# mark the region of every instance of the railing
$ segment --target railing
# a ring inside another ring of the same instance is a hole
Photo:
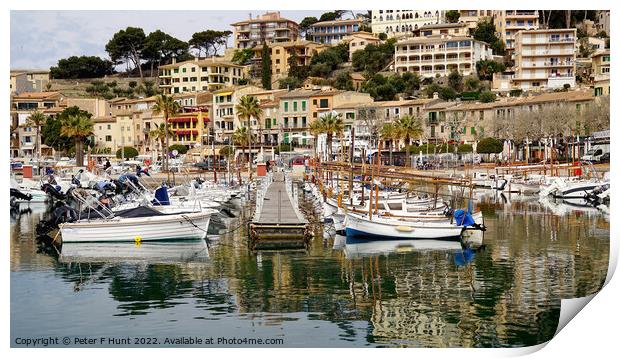
[[[273,175],[270,171],[263,179],[257,187],[256,194],[256,207],[253,219],[255,222],[259,219],[262,209],[266,193],[269,187],[273,181]]]

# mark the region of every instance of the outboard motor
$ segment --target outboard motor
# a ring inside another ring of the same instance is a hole
[[[23,193],[17,189],[13,188],[10,188],[10,197],[13,198],[30,201],[32,199],[32,195]]]
[[[60,186],[55,186],[49,183],[45,183],[41,186],[41,190],[43,191],[49,196],[58,200],[63,200],[65,199],[65,195],[60,191]]]

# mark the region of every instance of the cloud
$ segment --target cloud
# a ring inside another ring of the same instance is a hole
[[[105,46],[114,33],[129,26],[142,27],[146,33],[159,29],[187,42],[193,33],[207,29],[232,30],[229,24],[248,18],[248,11],[107,11],[11,11],[10,56],[11,68],[47,68],[57,64],[58,60],[76,55],[92,55],[107,57]],[[306,16],[319,16],[323,11],[281,11],[282,16],[299,22]],[[254,17],[262,11],[251,11]]]

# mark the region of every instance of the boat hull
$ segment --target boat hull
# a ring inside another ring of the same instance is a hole
[[[415,239],[458,240],[463,232],[463,227],[452,224],[444,223],[403,222],[397,221],[390,222],[386,220],[377,219],[370,221],[362,216],[349,214],[346,218],[346,232],[347,240],[386,240]]]
[[[108,220],[101,219],[62,224],[60,229],[63,242],[123,242],[173,240],[204,239],[207,234],[211,213],[190,213],[182,215],[169,215],[138,218],[116,218]]]

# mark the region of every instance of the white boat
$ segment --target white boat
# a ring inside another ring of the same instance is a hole
[[[573,180],[561,178],[558,177],[553,180],[550,185],[542,186],[539,194],[541,197],[548,196],[552,196],[558,198],[584,198],[589,194],[596,190],[598,191],[603,190],[609,187],[609,181],[589,180]]]
[[[388,218],[380,216],[373,216],[371,221],[367,215],[352,213],[347,213],[345,222],[346,228],[346,234],[348,238],[357,238],[365,240],[387,240],[410,239],[452,239],[459,238],[462,234],[466,227],[447,220],[445,221],[429,221],[421,219],[407,218]],[[472,215],[474,221],[478,224],[482,224],[482,214],[479,212]]]
[[[32,198],[30,200],[24,199],[15,199],[15,203],[45,203],[48,199],[47,194],[32,184],[36,182],[28,180],[29,181],[23,181],[21,185],[12,177],[10,182],[11,188],[19,190],[23,194],[28,195]]]
[[[134,242],[168,240],[205,239],[210,220],[211,212],[196,212],[180,214],[164,214],[146,207],[140,207],[121,213],[117,213],[113,218],[82,219],[72,223],[64,223],[59,225],[63,242],[110,242],[127,241]]]

